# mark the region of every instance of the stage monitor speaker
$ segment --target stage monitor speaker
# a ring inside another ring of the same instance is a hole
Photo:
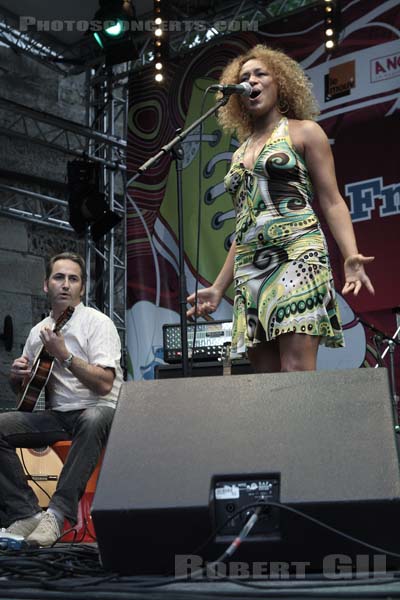
[[[123,573],[182,573],[188,564],[198,566],[219,556],[240,530],[252,510],[243,512],[226,524],[227,519],[248,504],[264,503],[266,508],[260,520],[232,558],[250,565],[282,560],[290,566],[299,561],[314,570],[329,569],[335,562],[334,553],[356,560],[359,555],[370,557],[382,553],[352,541],[297,514],[276,506],[280,502],[374,546],[398,552],[398,525],[400,518],[400,486],[397,435],[395,427],[386,369],[349,370],[213,377],[131,382],[123,385],[94,500],[92,514],[104,568]]]

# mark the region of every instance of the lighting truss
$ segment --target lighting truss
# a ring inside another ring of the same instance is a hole
[[[88,151],[89,158],[96,156],[101,164],[102,175],[100,185],[109,209],[122,217],[120,223],[111,229],[100,243],[96,242],[88,234],[86,248],[86,264],[95,265],[95,271],[90,278],[91,288],[86,303],[100,309],[112,319],[120,334],[123,349],[126,344],[125,318],[126,303],[126,145],[122,148],[115,144],[98,143],[97,138],[106,138],[114,140],[127,139],[128,104],[128,79],[117,76],[121,68],[100,66],[97,70],[92,69],[88,83],[87,112],[92,131],[95,135],[90,140]],[[121,153],[117,169],[108,166],[115,161],[115,152]]]
[[[0,97],[1,120],[0,125],[0,133],[30,141],[71,156],[81,157],[90,155],[91,160],[103,163],[113,169],[126,169],[125,160],[127,144],[126,139],[120,138],[97,131],[90,127],[44,112],[33,109],[29,107]],[[113,151],[106,154],[102,151],[108,147]]]
[[[262,26],[308,7],[316,6],[320,4],[319,0],[274,0],[270,2],[257,0],[243,0],[239,2],[215,2],[213,15],[199,13],[190,16],[173,4],[169,7],[176,11],[176,20],[199,20],[210,25],[201,31],[184,31],[170,32],[169,41],[170,58],[190,52],[193,48],[198,47],[218,38],[229,35],[230,30],[219,30],[213,26],[219,21],[231,22],[233,21],[245,23],[249,31],[255,31]],[[143,46],[141,57],[132,64],[131,70],[138,71],[154,61],[154,53],[151,48]],[[144,20],[153,18],[151,13],[143,17]]]
[[[46,194],[23,188],[0,183],[1,196],[0,213],[3,216],[54,228],[68,232],[74,232],[68,221],[68,202],[62,198],[52,197]]]
[[[67,47],[62,45],[53,38],[48,39],[43,33],[27,32],[21,32],[18,28],[18,17],[14,14],[0,6],[0,43],[10,47],[18,53],[25,54],[34,60],[59,73],[64,75],[68,73],[68,66],[62,64],[64,60],[64,54]]]

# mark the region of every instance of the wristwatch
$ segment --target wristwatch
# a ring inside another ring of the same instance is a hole
[[[62,366],[65,368],[70,369],[70,368],[72,364],[73,359],[73,355],[71,352],[68,357],[62,362]]]

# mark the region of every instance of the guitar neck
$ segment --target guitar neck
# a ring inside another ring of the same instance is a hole
[[[52,370],[54,361],[54,357],[47,352],[43,345],[33,365],[30,377],[22,385],[20,397],[20,402],[16,409],[27,412],[33,411],[50,377]],[[58,333],[71,317],[74,311],[74,307],[70,306],[60,315],[55,324],[53,332]]]

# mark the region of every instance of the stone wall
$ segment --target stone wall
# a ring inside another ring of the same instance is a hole
[[[12,360],[20,355],[27,335],[33,324],[37,323],[47,311],[47,303],[43,288],[45,261],[52,254],[67,250],[83,252],[83,244],[75,235],[67,232],[0,216],[0,337],[3,333],[4,319],[8,314],[12,318],[14,333],[13,349],[8,353],[5,349],[4,341],[0,338],[0,409],[14,406],[15,399],[7,381]],[[0,47],[0,95],[9,100],[71,120],[84,123],[85,115],[85,76],[65,77],[21,54],[17,54],[9,48]],[[1,135],[0,152],[0,168],[7,172],[7,178],[0,178],[5,183],[34,190],[54,197],[55,187],[60,191],[66,179],[67,155],[16,137]],[[0,111],[0,124],[6,123],[14,117],[7,111]],[[40,186],[35,183],[34,178],[41,178]],[[0,206],[3,193],[0,189]]]
[[[72,234],[61,234],[56,230],[49,230],[48,228],[0,217],[0,334],[4,329],[4,320],[7,315],[11,316],[13,324],[14,338],[12,350],[6,351],[4,341],[0,341],[0,408],[9,408],[15,405],[15,398],[7,383],[9,369],[14,358],[21,355],[25,340],[32,326],[43,318],[48,312],[47,300],[43,290],[45,271],[45,265],[47,258],[56,253],[70,250],[83,253],[84,249],[81,242]]]
[[[85,75],[81,74],[76,76],[66,77],[39,63],[21,54],[19,55],[9,48],[0,47],[0,95],[6,99],[28,107],[80,123],[85,124]],[[35,143],[31,142],[26,138],[11,137],[2,135],[0,147],[0,164],[2,169],[43,178],[53,181],[65,182],[66,174],[66,165],[68,158],[65,154]],[[0,112],[0,124],[10,125],[16,118],[9,110]],[[33,126],[32,133],[37,133]]]

